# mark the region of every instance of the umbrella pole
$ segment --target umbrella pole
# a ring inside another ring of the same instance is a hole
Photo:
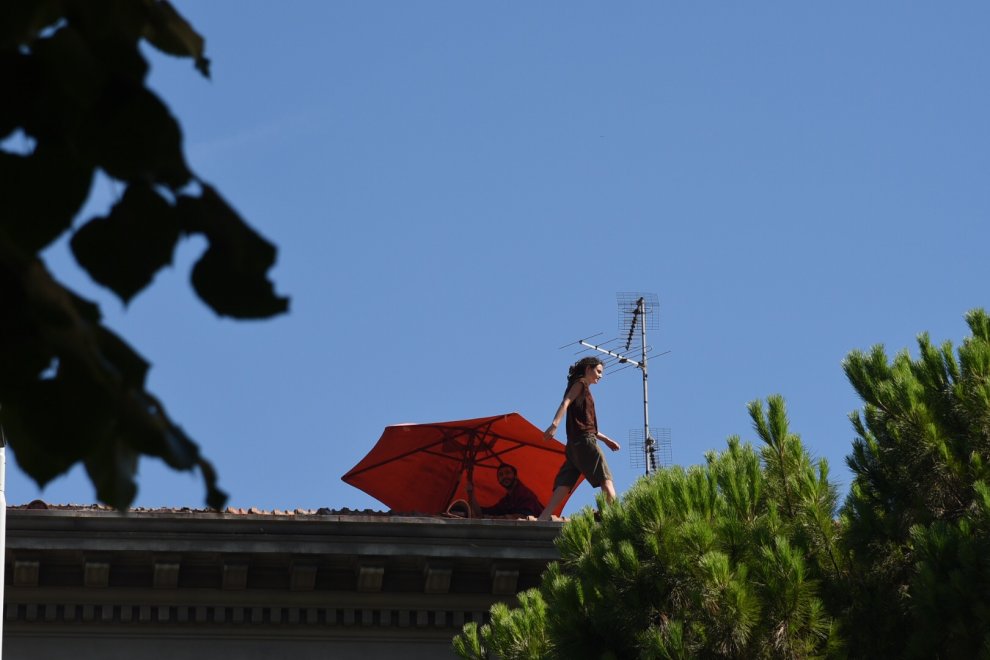
[[[476,458],[477,431],[473,430],[468,433],[468,440],[458,477],[447,499],[446,507],[450,506],[460,486],[462,475],[466,473],[468,482],[473,486],[473,471]]]
[[[484,438],[487,437],[488,430],[484,431],[481,439],[477,438],[478,431],[471,432],[462,467],[462,472],[466,472],[468,485],[469,499],[469,506],[472,516],[475,515],[473,502],[476,502],[473,492],[474,484],[473,473],[474,467],[477,461],[478,445],[487,450],[488,454],[494,458],[499,459],[493,450],[491,444],[484,442]],[[459,485],[459,479],[458,483],[455,487],[454,493]],[[480,509],[477,515],[480,515]],[[455,495],[452,493],[451,498]]]

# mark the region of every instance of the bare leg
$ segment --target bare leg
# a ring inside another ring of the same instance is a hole
[[[566,486],[558,486],[554,491],[550,500],[546,507],[537,519],[545,521],[552,519],[551,518],[552,513],[569,493],[571,489]],[[613,498],[614,496],[614,489],[613,491]]]
[[[616,494],[613,482],[612,480],[604,480],[601,486],[601,489],[606,498],[607,502],[610,504],[614,503],[616,499]]]

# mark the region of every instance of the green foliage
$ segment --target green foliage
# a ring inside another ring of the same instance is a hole
[[[141,40],[168,54],[191,58],[202,75],[209,75],[202,37],[164,0],[37,0],[0,3],[0,87],[5,90],[0,106],[0,140],[20,132],[35,145],[29,154],[0,150],[0,299],[5,307],[0,326],[0,418],[20,466],[42,486],[81,460],[102,500],[124,509],[134,500],[139,455],[157,456],[176,469],[199,469],[204,478],[209,506],[222,507],[226,497],[216,484],[216,475],[193,441],[170,418],[144,386],[148,363],[101,322],[98,308],[53,279],[37,254],[71,228],[87,197],[97,170],[117,180],[124,192],[105,216],[89,219],[74,231],[70,245],[77,260],[93,279],[129,303],[169,263],[180,238],[201,234],[210,244],[191,272],[194,291],[218,314],[239,318],[264,318],[286,311],[287,299],[277,296],[266,274],[275,261],[275,248],[251,229],[211,186],[197,178],[187,165],[181,146],[181,130],[165,104],[144,84],[149,67],[139,49]]]
[[[473,622],[465,625],[462,633],[453,640],[455,652],[462,657],[474,660],[483,660],[489,657],[488,649],[498,649],[498,657],[504,660],[540,660],[551,655],[551,643],[546,634],[546,604],[539,591],[534,589],[518,594],[519,608],[510,608],[502,603],[497,603],[491,607],[491,623],[480,628]]]
[[[837,495],[824,460],[813,461],[789,426],[781,396],[748,405],[760,445],[759,452],[731,437],[726,451],[708,454],[705,466],[667,469],[639,481],[596,524],[588,511],[563,526],[558,542],[562,560],[547,570],[540,588],[546,610],[528,609],[529,627],[546,637],[546,658],[797,658],[845,655],[858,658],[990,658],[990,316],[980,309],[966,315],[972,333],[955,353],[951,342],[936,346],[921,334],[917,359],[902,351],[890,361],[882,347],[850,353],[843,366],[865,406],[850,417],[857,436],[847,461],[855,476],[838,520],[836,514]],[[462,657],[503,657],[505,614],[456,642]],[[462,653],[470,639],[475,656]]]
[[[966,338],[955,356],[951,342],[936,347],[925,333],[920,336],[917,360],[902,351],[889,361],[882,346],[851,353],[844,364],[846,374],[866,405],[851,417],[857,434],[848,463],[855,477],[842,513],[846,527],[845,540],[854,577],[845,619],[852,649],[860,657],[990,657],[990,535],[987,488],[990,459],[990,317],[981,309],[966,315],[973,336]]]
[[[546,570],[538,593],[529,593],[519,609],[494,608],[489,625],[468,628],[455,641],[455,650],[464,658],[528,658],[518,636],[534,630],[540,657],[575,658],[790,658],[821,657],[835,654],[839,635],[822,599],[820,584],[842,578],[834,528],[836,493],[823,462],[815,464],[788,426],[782,398],[770,397],[766,413],[760,403],[751,404],[750,413],[764,445],[761,453],[731,437],[725,452],[708,454],[704,466],[667,468],[637,482],[614,506],[603,506],[599,523],[587,509],[563,526],[558,542],[561,559]]]

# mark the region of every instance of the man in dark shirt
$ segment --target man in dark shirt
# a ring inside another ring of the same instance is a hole
[[[492,506],[488,507],[479,506],[474,494],[473,484],[469,482],[467,488],[469,502],[473,516],[486,515],[496,516],[501,515],[538,516],[542,511],[544,507],[535,494],[518,479],[516,467],[503,463],[497,468],[497,478],[501,486],[506,489],[506,494],[496,503]]]

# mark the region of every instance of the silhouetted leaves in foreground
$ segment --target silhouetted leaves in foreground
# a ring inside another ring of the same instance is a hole
[[[165,104],[144,84],[149,67],[138,47],[142,39],[168,54],[191,58],[202,75],[209,75],[202,37],[165,0],[40,0],[0,4],[0,141],[22,132],[23,154],[0,149],[0,422],[20,466],[42,486],[82,461],[101,501],[126,509],[137,494],[137,465],[141,456],[156,457],[178,470],[198,469],[204,481],[207,505],[221,508],[227,496],[218,487],[215,469],[201,456],[198,446],[167,414],[161,403],[144,386],[149,363],[101,322],[100,310],[53,279],[38,253],[69,229],[88,196],[97,168],[115,180],[123,192],[109,212],[81,224],[70,241],[74,257],[96,282],[114,291],[126,304],[148,285],[161,268],[171,263],[176,243],[183,235],[202,234],[209,246],[192,271],[193,289],[216,313],[237,318],[265,318],[288,310],[288,299],[276,295],[267,273],[276,260],[276,248],[246,225],[213,188],[196,177],[185,162],[180,127]]]

